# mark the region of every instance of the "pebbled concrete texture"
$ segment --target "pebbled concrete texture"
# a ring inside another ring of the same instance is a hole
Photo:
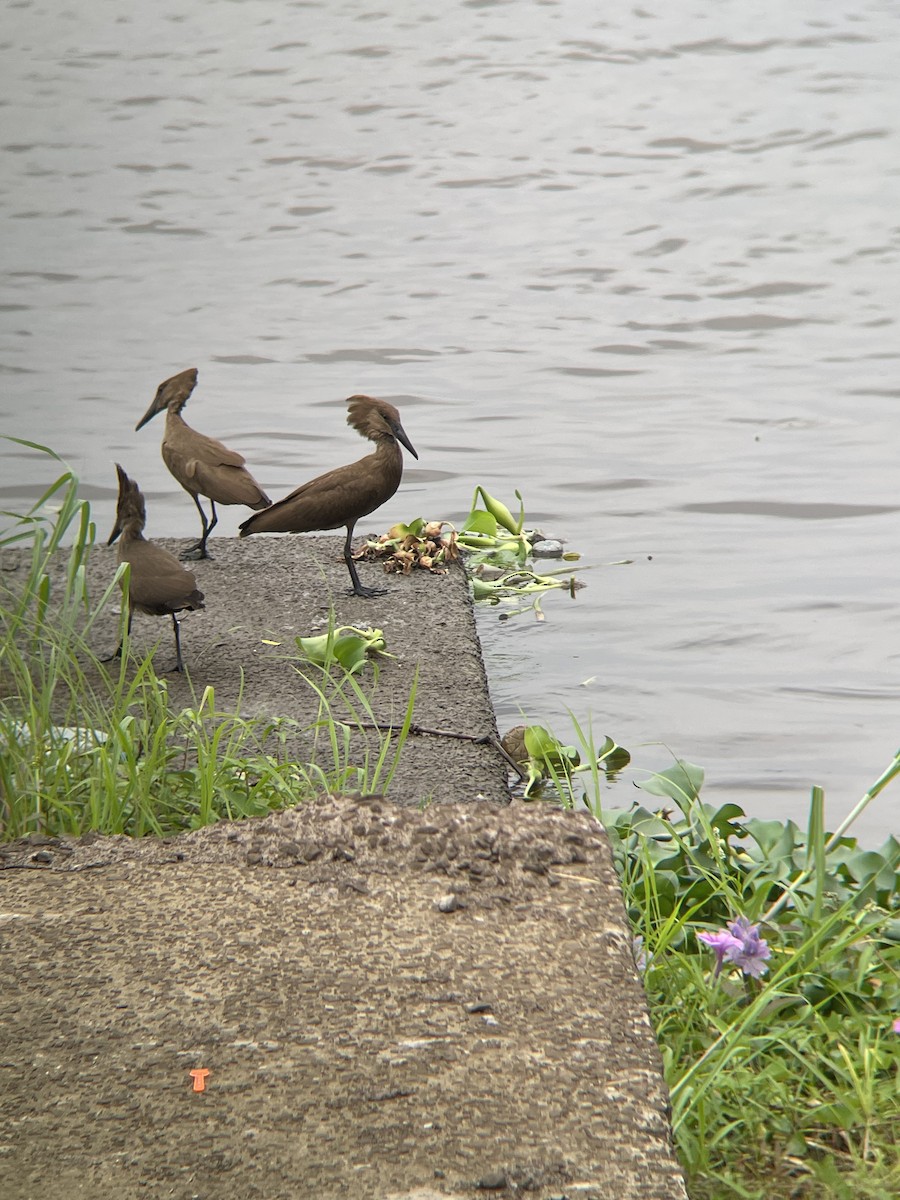
[[[4,981],[0,996],[0,1175],[4,1200],[56,1195],[106,1200],[150,1195],[245,1200],[309,1197],[586,1197],[590,1200],[682,1200],[687,1195],[671,1145],[665,1085],[606,838],[592,817],[509,800],[506,764],[493,744],[424,733],[409,739],[387,796],[328,796],[258,820],[219,824],[172,839],[30,839],[0,847],[0,932]],[[398,721],[418,668],[415,721],[425,728],[480,738],[497,736],[464,574],[386,576],[387,595],[371,601],[348,597],[339,537],[212,541],[215,560],[195,567],[208,607],[184,621],[183,644],[191,679],[167,675],[174,704],[212,684],[218,705],[308,722],[316,709],[286,652],[297,634],[316,633],[332,599],[339,623],[383,628],[389,652],[373,695],[380,721]],[[137,617],[134,640],[161,638],[157,669],[173,661],[170,623]],[[91,585],[101,586],[115,570],[112,550],[91,555]],[[204,1092],[193,1092],[190,1070],[207,1068]],[[379,567],[362,564],[364,582],[378,582]],[[116,644],[113,618],[96,635]]]

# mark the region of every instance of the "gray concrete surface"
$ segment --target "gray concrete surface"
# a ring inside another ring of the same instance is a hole
[[[174,839],[89,838],[18,842],[0,848],[0,930],[4,981],[0,997],[0,1197],[11,1200],[57,1195],[106,1200],[150,1195],[245,1200],[309,1197],[585,1197],[589,1200],[682,1200],[687,1194],[670,1144],[666,1091],[608,845],[592,817],[508,800],[506,765],[494,746],[423,733],[409,741],[387,798],[332,796],[260,820],[221,824]],[[168,677],[173,703],[211,684],[223,710],[242,696],[242,711],[311,719],[311,696],[286,657],[296,635],[315,633],[333,601],[339,623],[380,626],[396,659],[385,661],[373,697],[380,721],[398,720],[418,668],[415,721],[428,728],[481,737],[496,733],[464,574],[386,576],[387,596],[372,601],[348,596],[338,537],[212,541],[215,561],[196,565],[208,609],[185,620],[182,638],[191,678]],[[137,617],[134,640],[161,638],[157,668],[174,661],[167,622]],[[102,549],[92,557],[91,578],[98,586],[113,572],[113,553]],[[209,1069],[205,1092],[192,1092],[189,1070]],[[363,564],[364,582],[377,581],[379,567]],[[113,619],[97,635],[116,643]]]

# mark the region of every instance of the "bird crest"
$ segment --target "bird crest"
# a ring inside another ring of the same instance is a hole
[[[118,495],[115,528],[108,544],[112,544],[127,526],[135,533],[141,533],[146,522],[146,510],[144,497],[136,482],[130,479],[122,467],[117,462],[116,467],[119,491]]]
[[[198,372],[197,368],[189,368],[162,382],[159,386],[153,401],[145,414],[135,428],[139,430],[158,413],[171,409],[176,412],[181,411],[197,384]]]
[[[363,436],[374,441],[380,436],[396,437],[395,428],[401,424],[398,410],[388,402],[363,395],[354,395],[347,400],[348,412],[347,423]]]

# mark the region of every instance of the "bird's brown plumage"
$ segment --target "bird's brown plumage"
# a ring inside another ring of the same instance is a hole
[[[240,527],[240,536],[268,532],[306,532],[347,526],[347,532],[344,555],[356,595],[374,595],[374,590],[361,585],[349,550],[356,521],[380,507],[396,492],[402,477],[403,461],[399,441],[414,457],[418,457],[402,426],[397,409],[388,402],[357,394],[348,400],[348,423],[362,435],[375,443],[375,451],[357,462],[336,468],[300,486],[287,496],[243,522]]]
[[[184,422],[181,412],[197,383],[198,373],[197,368],[190,368],[161,383],[152,403],[136,427],[138,431],[159,412],[166,411],[166,421],[161,450],[163,459],[174,478],[192,497],[200,515],[202,524],[202,538],[186,553],[208,558],[206,546],[208,537],[217,523],[216,503],[245,505],[255,510],[265,509],[271,501],[245,467],[245,457],[228,448],[221,442],[196,431]],[[210,500],[212,518],[208,521],[199,499],[201,495]]]
[[[134,610],[157,616],[171,615],[175,633],[178,671],[183,670],[180,642],[180,629],[175,613],[204,608],[204,594],[198,589],[194,574],[184,568],[171,553],[143,537],[146,515],[144,498],[137,484],[129,478],[121,466],[116,464],[119,490],[115,523],[107,544],[111,545],[118,540],[117,557],[119,563],[127,562],[130,567],[127,602],[129,610],[128,625],[129,632]],[[121,653],[121,645],[116,653]]]

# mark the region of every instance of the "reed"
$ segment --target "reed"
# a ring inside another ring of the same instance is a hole
[[[78,480],[53,451],[36,443],[18,441],[63,469],[27,514],[5,513],[9,524],[0,533],[0,551],[14,568],[0,577],[0,838],[10,839],[31,833],[79,835],[89,830],[134,836],[171,834],[221,819],[259,815],[330,790],[374,791],[389,785],[406,738],[373,732],[372,699],[334,656],[315,672],[298,672],[317,697],[317,717],[308,729],[288,718],[244,718],[239,710],[221,711],[210,687],[182,708],[172,706],[166,681],[155,674],[152,658],[128,654],[127,614],[122,612],[123,655],[110,664],[99,659],[88,638],[100,613],[120,599],[121,568],[97,600],[88,595],[84,568],[96,537],[88,503],[77,498]],[[66,555],[63,586],[51,588],[51,564]],[[313,746],[309,761],[296,761],[298,742]],[[408,698],[405,727],[408,731],[416,688]]]

